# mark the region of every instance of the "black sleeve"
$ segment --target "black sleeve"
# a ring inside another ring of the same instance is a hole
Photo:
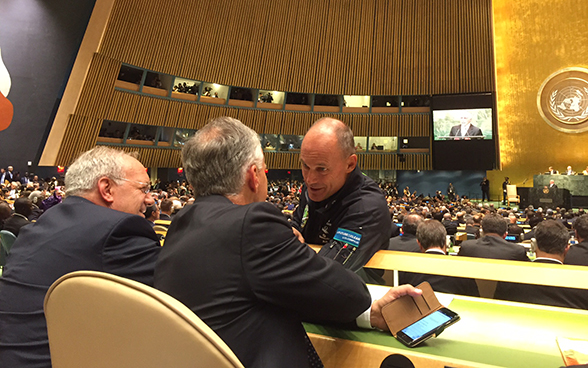
[[[103,262],[105,272],[111,273],[153,286],[155,264],[161,248],[159,242],[155,233],[146,220],[138,216],[130,216],[125,218],[116,225],[108,236],[103,251]]]
[[[362,268],[372,257],[379,249],[387,249],[392,231],[392,223],[385,202],[379,204],[371,202],[376,198],[370,198],[353,203],[348,209],[342,221],[338,224],[338,228],[349,230],[357,233],[361,235],[361,239],[358,248],[351,256],[348,262],[345,263],[345,267],[355,272]],[[333,241],[333,239],[323,246],[319,254],[333,258],[329,252],[329,248]]]
[[[258,203],[249,210],[243,225],[242,252],[243,266],[254,294],[261,300],[293,310],[305,320],[314,320],[338,322],[350,322],[370,306],[371,300],[367,287],[359,277],[332,260],[319,256],[305,244],[299,242],[293,234],[290,226],[284,217],[268,203]]]

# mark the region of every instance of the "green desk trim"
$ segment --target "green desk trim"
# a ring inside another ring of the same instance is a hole
[[[374,330],[352,330],[305,323],[305,330],[310,333],[417,352],[425,354],[505,367],[522,368],[520,367],[549,368],[560,367],[564,365],[555,340],[557,336],[588,339],[588,311],[497,301],[479,298],[455,297],[449,307],[461,315],[461,321],[450,327],[437,338],[431,339],[419,347],[411,349],[404,346],[388,333]]]

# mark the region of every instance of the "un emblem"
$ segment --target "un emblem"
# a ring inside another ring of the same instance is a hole
[[[580,68],[567,68],[558,71],[548,77],[543,83],[539,90],[537,101],[539,111],[544,120],[555,129],[568,133],[580,133],[588,130],[588,69]]]

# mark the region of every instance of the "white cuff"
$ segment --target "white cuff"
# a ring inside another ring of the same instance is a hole
[[[390,287],[378,285],[367,284],[368,290],[371,296],[371,300],[370,307],[356,318],[356,323],[358,327],[368,329],[375,329],[371,324],[371,305],[377,300],[384,296],[390,289]]]

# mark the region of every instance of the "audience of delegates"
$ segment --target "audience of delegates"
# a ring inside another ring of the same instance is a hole
[[[588,290],[556,287],[541,285],[499,282],[495,294],[495,298],[498,299],[563,307],[571,308],[588,309]],[[535,263],[562,265],[570,247],[569,242],[569,235],[568,231],[562,223],[551,219],[541,222],[537,227],[535,236],[536,240],[536,258],[532,261]]]
[[[395,181],[382,181],[368,186],[381,197],[387,226],[375,226],[379,234],[386,238],[384,248],[415,252],[447,254],[445,235],[453,235],[459,225],[478,239],[462,242],[458,255],[524,261],[529,260],[523,247],[504,241],[505,234],[519,234],[523,231],[516,221],[532,227],[524,235],[524,240],[537,239],[536,262],[561,263],[588,266],[588,216],[582,208],[576,212],[563,208],[535,209],[531,206],[519,212],[507,207],[496,208],[492,203],[474,203],[462,196],[445,197],[440,190],[432,197],[410,192],[408,187],[400,193]],[[29,280],[30,272],[18,265],[29,252],[39,249],[33,258],[42,263],[42,256],[54,248],[47,243],[59,235],[56,229],[84,218],[69,218],[63,224],[66,209],[76,205],[88,192],[68,192],[71,197],[62,202],[66,188],[63,181],[54,177],[43,179],[28,173],[22,176],[10,166],[0,170],[0,228],[10,231],[19,236],[12,251],[4,276],[5,280],[0,279],[0,366],[24,366],[32,356],[47,362],[48,350],[38,332],[44,333],[41,302],[25,306],[19,301],[24,291],[17,289],[26,284],[40,292],[48,287],[63,271],[57,271],[42,280]],[[195,194],[187,182],[182,180],[162,183],[159,179],[150,186],[139,188],[138,184],[149,184],[143,168],[140,179],[136,180],[128,176],[110,179],[115,187],[125,186],[129,199],[144,193],[141,206],[145,205],[144,224],[152,224],[158,219],[169,221],[185,206],[194,202]],[[301,181],[284,179],[269,181],[265,201],[282,212],[287,221],[301,227],[306,209],[339,196],[333,194],[350,186],[350,178],[365,178],[354,164],[337,183],[327,195],[308,197],[309,173],[305,175],[306,185]],[[530,285],[516,285],[518,299],[512,297],[511,284],[501,283],[496,296],[506,299],[582,308],[587,308],[586,295],[563,288],[549,288]],[[109,271],[151,284],[148,268],[153,272],[154,259],[160,248],[155,235],[143,230],[143,224],[126,229],[129,237],[118,241],[138,239],[155,246],[148,251],[149,267],[135,265],[128,269],[120,267]],[[478,295],[472,280],[433,275],[404,273],[400,281],[416,285],[425,279],[438,291],[470,295]],[[106,195],[95,188],[91,190],[97,196],[85,201],[86,206],[96,205],[127,213],[113,204],[121,202],[121,197],[109,204],[104,199]],[[315,232],[300,239],[316,244],[332,241],[334,234],[321,233],[324,224],[320,223]],[[19,323],[19,329],[34,325],[35,334],[21,334],[22,341],[11,340],[3,331],[14,328]],[[561,244],[571,231],[579,242],[562,252]],[[355,270],[366,262],[379,248],[375,246],[350,268]],[[311,159],[303,142],[302,152],[308,170],[313,168]],[[76,231],[84,240],[101,225],[86,231]],[[553,291],[555,299],[565,298],[563,302],[540,299]],[[330,129],[342,122],[332,120],[321,122]],[[542,229],[559,240],[542,240]],[[402,229],[394,225],[388,234],[388,226],[394,221],[401,221]],[[332,224],[333,230],[346,227],[340,223]],[[33,246],[26,251],[22,239]],[[8,288],[7,280],[20,280]],[[45,235],[41,242],[38,238],[41,229]],[[96,221],[85,221],[84,229]],[[558,243],[559,248],[544,245]],[[54,243],[63,245],[62,237]],[[123,158],[136,164],[133,158]],[[310,186],[318,193],[322,189]],[[38,225],[26,225],[35,220]],[[321,138],[329,137],[322,131]],[[42,253],[39,247],[47,247]],[[379,221],[367,220],[372,224]],[[403,236],[396,236],[401,230]]]

